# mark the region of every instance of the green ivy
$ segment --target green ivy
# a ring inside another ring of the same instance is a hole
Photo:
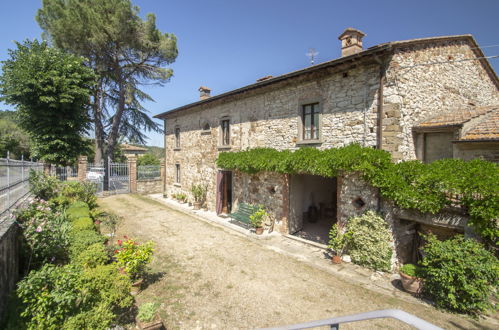
[[[419,161],[392,162],[390,154],[385,151],[362,147],[356,143],[345,147],[320,150],[313,148],[301,148],[295,151],[286,150],[280,151],[269,148],[258,148],[237,152],[224,152],[219,154],[216,163],[219,168],[238,170],[242,172],[252,174],[265,171],[286,174],[308,174],[326,177],[335,177],[343,173],[359,172],[373,186],[379,188],[382,196],[391,200],[401,208],[417,210],[434,214],[451,205],[449,194],[461,195],[461,203],[467,210],[470,216],[469,224],[483,237],[495,243],[499,234],[499,228],[496,221],[499,217],[499,169],[496,164],[478,159],[467,161],[456,159],[447,159],[436,161],[430,164],[424,164]]]

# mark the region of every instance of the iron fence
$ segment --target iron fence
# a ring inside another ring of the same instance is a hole
[[[22,160],[15,160],[7,158],[0,158],[0,223],[5,219],[12,207],[29,193],[29,174],[30,170],[43,171],[43,163],[34,162]]]
[[[63,181],[67,181],[68,179],[75,178],[78,176],[78,167],[76,166],[68,166],[64,167],[60,166],[51,166],[50,173],[50,175],[55,176],[58,180]]]
[[[159,179],[160,177],[160,165],[141,165],[137,167],[137,179],[151,179],[149,180],[155,179]]]

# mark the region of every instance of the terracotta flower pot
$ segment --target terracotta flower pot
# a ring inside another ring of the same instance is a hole
[[[422,289],[422,283],[423,285],[421,278],[410,276],[402,272],[399,272],[399,276],[400,275],[403,288],[408,292],[416,294],[420,293]]]
[[[332,256],[332,263],[335,264],[341,264],[342,262],[341,256],[337,255],[333,255],[335,256]]]
[[[138,294],[141,290],[141,287],[144,280],[142,279],[140,279],[133,283],[132,282],[131,290],[131,294],[134,295]]]
[[[195,210],[199,210],[201,207],[201,202],[194,202],[193,205],[193,209]]]
[[[263,234],[264,228],[262,227],[259,227],[255,228],[255,232],[258,236],[259,235]]]

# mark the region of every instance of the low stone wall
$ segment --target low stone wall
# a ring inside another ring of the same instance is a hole
[[[20,250],[18,236],[18,228],[14,221],[10,219],[0,223],[0,321],[3,317],[4,312],[5,314],[7,299],[9,294],[15,287],[19,274],[19,256]]]
[[[142,180],[137,180],[137,193],[142,194],[161,193],[163,190],[162,184],[162,180],[160,179],[147,180],[141,179]]]

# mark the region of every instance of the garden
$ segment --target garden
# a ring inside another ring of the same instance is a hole
[[[115,234],[119,216],[98,210],[95,189],[91,183],[69,182],[61,182],[53,177],[41,173],[31,172],[30,177],[32,199],[14,214],[21,232],[21,269],[24,275],[10,298],[6,320],[0,327],[9,329],[106,329],[113,326],[134,323],[144,323],[157,321],[157,306],[152,303],[145,303],[136,307],[133,294],[139,290],[147,273],[147,268],[152,259],[153,251],[153,242],[140,243],[129,236],[118,240]]]
[[[403,288],[407,291],[433,301],[436,307],[449,311],[466,314],[477,317],[490,311],[496,310],[495,301],[499,284],[499,264],[496,257],[480,243],[473,239],[465,239],[463,235],[458,235],[444,241],[439,240],[433,234],[422,237],[426,240],[422,253],[423,257],[419,264],[405,264],[399,269]],[[341,263],[341,257],[346,253],[353,263],[378,271],[391,271],[393,238],[386,222],[381,216],[371,210],[362,215],[352,218],[344,225],[335,224],[329,232],[329,248],[334,252],[333,263]]]

